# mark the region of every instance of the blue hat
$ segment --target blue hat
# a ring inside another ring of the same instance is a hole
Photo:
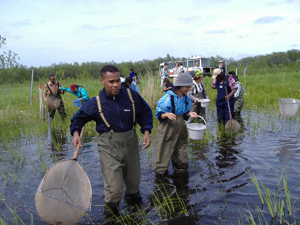
[[[193,70],[188,73],[192,76],[193,76],[195,72],[195,70],[194,72]]]

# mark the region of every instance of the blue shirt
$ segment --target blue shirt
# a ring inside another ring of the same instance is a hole
[[[181,97],[180,97],[175,93],[172,91],[167,91],[164,96],[161,97],[158,102],[157,105],[155,117],[161,121],[163,121],[163,119],[161,119],[161,115],[164,113],[171,113],[172,111],[171,95],[174,96],[175,111],[175,115],[183,115],[185,120],[189,118],[185,115],[189,112],[190,112],[191,106],[191,100],[189,96],[188,95],[184,95]]]
[[[126,132],[133,129],[133,118],[132,103],[128,95],[126,88],[122,87],[120,91],[116,96],[112,96],[106,93],[105,89],[101,90],[99,94],[100,99],[102,108],[105,118],[112,128],[114,132]],[[97,102],[95,96],[86,103],[81,107],[71,120],[70,131],[72,135],[76,131],[80,132],[84,124],[92,120],[96,121],[96,131],[99,133],[105,132],[109,132],[109,130],[104,122],[101,117],[98,109]],[[147,130],[150,132],[153,127],[153,121],[151,108],[149,106],[141,96],[135,91],[131,91],[132,96],[135,104],[135,108],[136,122],[140,125],[142,133]]]
[[[87,91],[82,87],[78,87],[78,90],[75,92],[74,90],[72,93],[70,88],[66,88],[62,87],[61,89],[66,91],[67,92],[68,92],[78,97],[79,98],[81,98],[86,101],[90,98],[89,97]]]
[[[134,91],[139,92],[139,88],[134,80],[129,87],[133,90],[136,90]]]

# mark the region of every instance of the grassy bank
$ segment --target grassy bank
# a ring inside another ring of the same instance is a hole
[[[39,118],[39,110],[38,97],[33,103],[30,109],[30,83],[7,85],[2,85],[0,88],[1,99],[0,100],[0,128],[0,137],[9,137],[11,133],[20,134],[27,132],[28,127],[35,128],[40,128],[37,130],[46,130],[47,128],[43,120]],[[299,73],[287,73],[285,74],[273,74],[256,76],[240,77],[240,80],[246,90],[244,109],[259,110],[266,110],[273,111],[278,114],[278,97],[300,99],[300,86],[298,82]],[[155,74],[147,74],[141,77],[140,89],[140,93],[144,98],[154,111],[158,100],[162,95],[160,87],[160,81]],[[82,86],[87,89],[90,97],[96,96],[103,87],[98,79],[80,80],[75,80],[68,79],[60,81],[62,85],[67,87],[74,83]],[[61,124],[60,126],[68,128],[70,119],[78,109],[74,107],[72,101],[77,97],[66,92],[63,98],[67,115],[67,119],[63,124],[57,114],[55,121]],[[216,90],[211,89],[211,85],[212,79],[205,76],[204,81],[205,87],[211,101],[210,107],[215,108]],[[33,98],[38,94],[38,84],[44,85],[47,81],[46,79],[40,83],[34,82]]]

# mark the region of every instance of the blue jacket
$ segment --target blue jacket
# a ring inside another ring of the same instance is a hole
[[[72,93],[70,88],[66,88],[62,87],[62,90],[66,90],[65,91],[70,93],[78,97],[78,98],[82,98],[85,101],[87,101],[89,98],[87,91],[82,87],[78,87],[78,90],[75,92],[74,90]]]
[[[189,96],[187,95],[185,95],[181,98],[175,93],[172,91],[167,91],[164,96],[162,96],[159,100],[157,104],[156,112],[155,117],[160,120],[158,121],[163,121],[163,119],[161,119],[161,115],[164,113],[168,113],[172,112],[172,106],[171,99],[171,95],[174,96],[175,110],[175,115],[184,115],[184,119],[188,119],[188,116],[187,118],[186,113],[190,112],[191,106],[191,100]]]
[[[126,88],[122,87],[120,91],[117,96],[112,96],[107,94],[104,88],[100,91],[99,95],[101,103],[102,108],[105,118],[112,128],[114,132],[127,132],[133,128],[133,120],[132,103],[128,95]],[[86,103],[81,107],[71,120],[70,131],[72,135],[76,131],[80,132],[84,124],[92,120],[96,121],[96,131],[99,133],[105,132],[109,132],[108,128],[102,119],[99,113],[96,99],[97,98],[93,97]],[[152,112],[149,106],[139,94],[135,91],[131,91],[131,92],[135,105],[136,122],[140,125],[142,134],[147,129],[150,133],[153,126]]]

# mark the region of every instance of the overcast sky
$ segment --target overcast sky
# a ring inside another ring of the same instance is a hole
[[[193,0],[172,0],[168,1],[160,0],[129,0],[125,1],[93,0],[0,0],[0,34],[7,39],[7,45],[0,49],[0,53],[9,49],[17,53],[20,57],[20,63],[27,66],[48,66],[54,63],[64,62],[68,63],[96,61],[101,62],[113,61],[117,62],[128,61],[136,61],[166,56],[167,52],[174,57],[189,57],[195,55],[200,55],[209,57],[219,55],[227,58],[232,57],[239,59],[244,57],[265,54],[293,49],[300,49],[300,0]]]

